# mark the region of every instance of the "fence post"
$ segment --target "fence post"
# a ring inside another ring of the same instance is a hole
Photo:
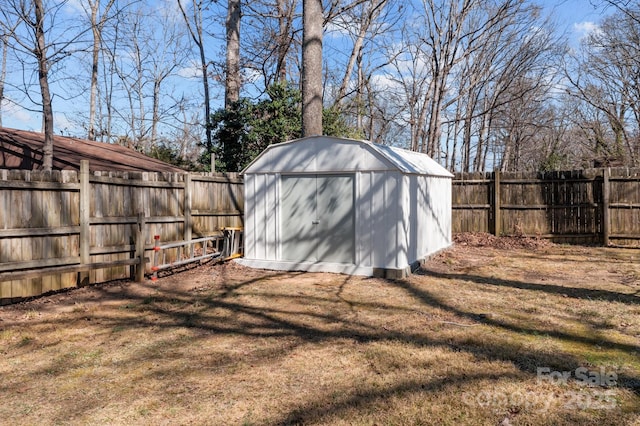
[[[139,261],[136,268],[136,282],[144,282],[145,264],[145,258],[144,254],[145,250],[145,233],[146,219],[143,213],[138,213],[137,219],[136,234],[136,257]]]
[[[603,236],[603,244],[605,247],[609,245],[610,241],[610,212],[609,208],[610,200],[610,168],[604,168],[603,173],[602,210],[603,224],[602,228]]]
[[[80,170],[79,215],[80,233],[79,240],[80,258],[81,266],[87,266],[90,262],[90,206],[91,190],[89,176],[90,178],[89,164],[89,160],[81,160],[80,166]],[[90,270],[83,270],[78,273],[78,285],[83,286],[88,285],[90,280]]]
[[[184,201],[183,199],[184,206],[183,210],[184,222],[184,228],[183,237],[184,241],[190,241],[192,237],[192,182],[191,175],[187,173],[184,180]],[[187,248],[189,253],[189,257],[193,257],[193,245],[190,244]]]
[[[155,235],[154,238],[154,249],[152,270],[153,272],[151,279],[153,281],[157,281],[157,276],[158,276],[157,272],[158,270],[159,256],[160,246],[159,242],[160,238],[160,235]]]
[[[494,222],[493,224],[494,236],[500,236],[501,232],[501,205],[500,182],[500,171],[496,170],[493,174],[493,201],[492,205]]]

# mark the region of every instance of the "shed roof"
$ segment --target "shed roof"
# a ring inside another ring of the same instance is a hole
[[[311,136],[269,146],[243,170],[243,174],[278,172],[290,172],[294,173],[309,172],[327,172],[381,170],[397,170],[406,174],[415,174],[448,177],[453,178],[452,174],[426,154],[411,151],[395,147],[380,145],[369,141],[322,136]]]
[[[118,145],[55,135],[54,139],[53,170],[79,170],[81,160],[89,160],[90,171],[139,171],[162,172],[185,172],[178,167],[147,156],[132,149]],[[40,169],[42,165],[42,150],[44,142],[44,133],[26,131],[0,127],[0,168],[35,170]]]

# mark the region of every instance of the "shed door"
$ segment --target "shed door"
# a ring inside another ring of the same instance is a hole
[[[283,176],[281,186],[282,260],[299,261],[323,261],[339,263],[354,263],[355,246],[354,205],[354,175],[298,175],[296,176]]]

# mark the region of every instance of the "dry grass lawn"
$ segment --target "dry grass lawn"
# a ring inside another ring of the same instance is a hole
[[[118,282],[52,295],[17,305],[0,307],[0,424],[156,424],[269,425],[290,424],[439,425],[640,424],[640,250],[525,244],[487,245],[470,241],[437,256],[413,277],[398,281],[315,273],[288,273],[253,270],[230,263],[200,267],[141,284]],[[582,366],[591,377],[601,373],[616,375],[610,386],[587,386],[575,373]],[[538,378],[538,368],[546,368],[545,378],[568,371],[568,383]]]

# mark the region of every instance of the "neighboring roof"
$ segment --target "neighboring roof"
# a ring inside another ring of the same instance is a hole
[[[426,154],[411,151],[395,147],[379,145],[368,141],[322,136],[313,136],[272,145],[268,147],[241,172],[245,174],[277,172],[293,173],[320,172],[362,171],[371,170],[397,170],[406,174],[415,174],[448,177],[453,178],[452,174]]]
[[[185,172],[181,168],[147,156],[132,149],[118,145],[60,136],[54,136],[53,170],[79,170],[81,160],[89,160],[89,167],[91,171],[136,171],[159,172]],[[44,142],[44,133],[11,129],[0,127],[0,168],[9,169],[37,170],[42,168],[42,149]]]

